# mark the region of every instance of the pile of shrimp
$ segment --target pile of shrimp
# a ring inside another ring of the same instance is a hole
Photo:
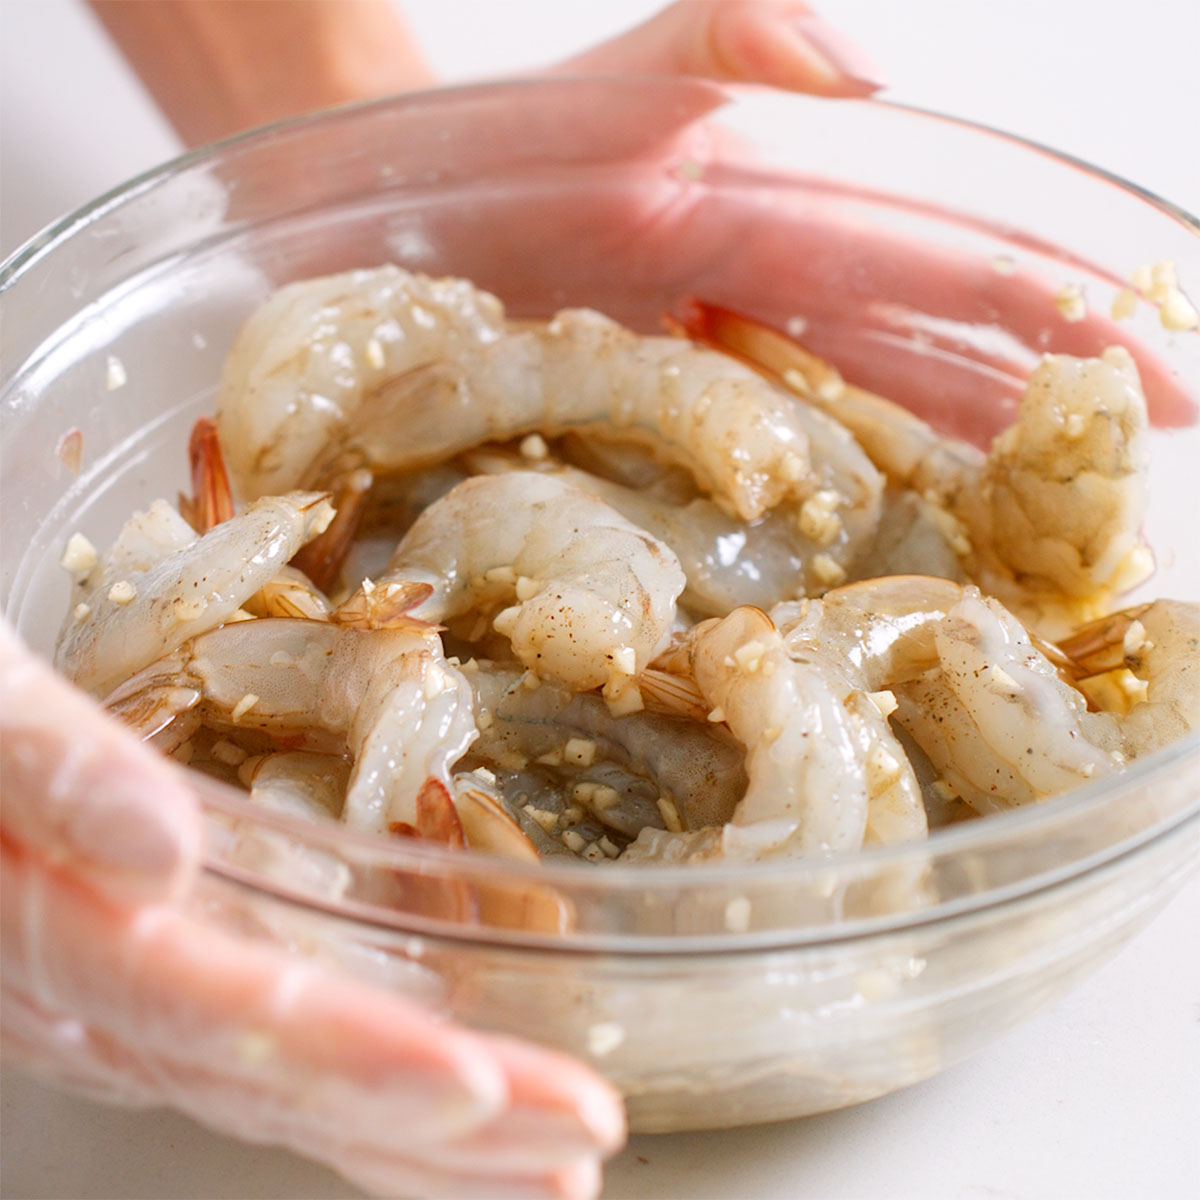
[[[1152,570],[1140,530],[1147,496],[1146,408],[1132,358],[1117,348],[1094,360],[1047,355],[1033,372],[1013,425],[987,451],[943,438],[912,414],[853,386],[790,340],[728,310],[693,302],[671,336],[638,336],[592,310],[566,310],[546,322],[509,321],[499,300],[463,280],[427,278],[391,266],[293,284],[271,297],[239,334],[221,380],[216,421],[201,420],[191,438],[192,496],[137,512],[102,556],[77,536],[67,547],[76,589],[58,646],[57,666],[164,753],[244,788],[259,805],[369,831],[529,860],[562,857],[637,864],[820,856],[921,838],[942,825],[1042,800],[1111,774],[1200,724],[1200,605],[1164,600],[1120,611],[1119,598]]]

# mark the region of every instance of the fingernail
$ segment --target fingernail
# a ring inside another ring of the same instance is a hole
[[[82,869],[90,869],[97,883],[117,898],[169,898],[188,882],[200,856],[201,834],[199,808],[167,763],[136,761],[150,752],[140,746],[113,745],[112,740],[101,736],[92,743],[73,745],[61,759],[49,782],[46,809],[58,826],[64,847]]]
[[[540,1175],[567,1167],[573,1163],[617,1150],[623,1140],[624,1123],[620,1116],[615,1119],[607,1112],[598,1120],[567,1112],[555,1112],[542,1108],[517,1109],[502,1113],[482,1128],[444,1146],[429,1146],[423,1152],[424,1160],[433,1165],[450,1168],[467,1161],[472,1172],[483,1173]]]
[[[553,1184],[562,1200],[591,1200],[600,1194],[602,1179],[600,1164],[591,1159],[584,1159],[552,1175]]]
[[[882,72],[861,47],[840,30],[814,15],[808,15],[793,20],[792,25],[804,40],[814,47],[830,66],[833,72],[863,85],[864,91],[876,91],[888,85]]]
[[[180,806],[164,803],[158,812],[149,811],[146,795],[139,788],[132,796],[120,786],[102,784],[94,787],[86,797],[80,796],[64,830],[74,851],[81,859],[103,871],[116,873],[122,881],[140,891],[147,887],[154,891],[163,891],[188,858],[189,843],[196,840],[188,818],[178,811]]]
[[[619,1096],[611,1086],[606,1084],[602,1087],[590,1088],[580,1099],[578,1105],[579,1117],[598,1149],[605,1153],[618,1149],[624,1142],[628,1132],[624,1107]]]

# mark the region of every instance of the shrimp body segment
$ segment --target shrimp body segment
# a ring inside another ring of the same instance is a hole
[[[1033,803],[1118,771],[1122,759],[1112,752],[1119,748],[1107,722],[1087,712],[1084,697],[1060,678],[1053,664],[1034,647],[1022,625],[998,603],[970,586],[933,631],[939,664],[924,675],[894,688],[898,704],[897,719],[911,734],[952,789],[976,811],[990,812]]]
[[[665,544],[676,554],[688,583],[680,599],[690,612],[702,616],[719,616],[742,604],[765,608],[797,595],[821,593],[828,585],[828,570],[837,574],[854,562],[863,540],[850,538],[845,523],[840,521],[831,538],[806,536],[798,526],[798,513],[794,506],[781,506],[750,523],[731,516],[706,497],[689,490],[685,495],[661,495],[653,489],[632,486],[548,459],[538,466],[539,474],[557,477],[582,491],[595,495],[631,522]],[[471,468],[481,473],[501,473],[529,469],[529,463],[515,455],[497,451],[477,451],[466,457]]]
[[[609,698],[626,691],[664,642],[675,615],[675,602],[686,582],[672,551],[601,502],[556,478],[529,472],[469,478],[425,511],[401,541],[386,572],[373,586],[423,582],[432,586],[433,596],[409,610],[409,616],[439,623],[476,609],[492,610],[494,628],[511,641],[514,653],[527,668],[578,692],[604,685]]]
[[[375,470],[394,471],[430,464],[487,441],[506,440],[532,432],[554,437],[575,430],[647,442],[662,459],[687,467],[700,488],[741,519],[751,520],[789,497],[802,497],[812,491],[808,436],[794,412],[794,401],[754,372],[731,359],[672,337],[642,337],[591,310],[565,310],[543,325],[518,329],[474,354],[383,385],[361,412],[364,433],[351,432],[345,442],[370,448],[364,464]]]
[[[1147,505],[1147,409],[1131,356],[1115,347],[1098,360],[1046,355],[1032,374],[1019,408],[1017,422],[995,440],[978,486],[963,492],[954,505],[973,533],[976,563],[973,573],[981,587],[1005,598],[1020,594],[1023,608],[1046,611],[1051,632],[1095,616],[1111,607],[1111,598],[1143,581],[1154,567],[1140,532]]]
[[[76,589],[76,607],[61,631],[55,661],[59,669],[80,687],[101,696],[139,670],[197,636],[222,624],[263,587],[273,580],[302,545],[325,528],[334,515],[326,494],[293,493],[262,499],[197,539],[177,513],[171,522],[166,504],[152,506],[150,517],[138,514],[127,526],[108,555],[98,561]],[[155,527],[153,537],[147,533],[151,518]]]
[[[968,576],[1054,636],[1107,611],[1114,597],[1148,577],[1154,562],[1139,533],[1146,507],[1148,413],[1136,366],[1125,349],[1111,346],[1099,359],[1046,354],[1029,379],[1014,425],[999,436],[986,456],[966,443],[940,437],[932,427],[894,403],[843,382],[836,371],[780,333],[732,311],[694,301],[685,320],[688,331],[751,362],[845,425],[893,484],[911,488],[942,506],[961,527],[957,540]]]
[[[450,769],[476,736],[470,686],[445,659],[437,633],[430,630],[356,630],[321,621],[265,618],[229,624],[198,636],[129,680],[107,698],[106,706],[144,735],[178,726],[172,740],[181,742],[200,724],[219,729],[258,733],[293,748],[348,755],[354,762],[341,819],[358,828],[385,834],[392,823],[417,826],[417,798],[429,778],[450,787]]]
[[[431,279],[390,265],[294,283],[278,290],[251,316],[236,340],[223,373],[218,396],[217,427],[235,485],[244,498],[283,492],[299,486],[307,468],[350,423],[367,393],[386,380],[423,365],[452,358],[499,338],[506,327],[501,302],[462,279]]]
[[[821,653],[842,664],[857,686],[868,691],[882,691],[921,674],[937,663],[935,629],[962,596],[962,587],[950,581],[929,576],[901,575],[857,582],[832,590],[818,600],[806,600],[779,605],[770,613],[793,656]]]
[[[874,805],[879,840],[921,835],[926,827],[917,783],[879,708],[866,693],[856,688],[819,654],[805,660],[792,656],[770,618],[758,610],[742,607],[723,619],[698,625],[687,653],[697,685],[747,748],[748,790],[722,837],[725,853],[758,855],[783,849],[793,853],[827,853],[854,849],[863,844]]]

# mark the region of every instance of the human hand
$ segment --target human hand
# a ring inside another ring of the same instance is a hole
[[[536,74],[595,75],[636,74],[698,77],[723,82],[755,83],[815,95],[849,98],[866,97],[884,86],[883,77],[864,50],[815,14],[809,5],[798,0],[680,0],[637,27]]]
[[[174,0],[170,5],[148,5],[136,0],[88,0],[91,8],[187,146],[193,147],[259,125],[324,108],[432,86],[436,77],[392,0],[274,0],[269,4],[232,4],[222,0]],[[844,35],[817,18],[801,0],[681,0],[638,27],[556,65],[530,73],[691,75],[727,81],[745,81],[831,96],[864,96],[881,86],[869,61]]]
[[[562,307],[589,305],[647,333],[661,328],[661,314],[692,294],[784,328],[801,316],[804,344],[836,365],[848,380],[895,399],[953,433],[985,443],[1009,422],[1031,368],[1043,352],[1095,356],[1111,345],[1124,345],[1136,358],[1154,424],[1173,427],[1195,421],[1196,407],[1176,373],[1124,326],[1094,308],[1073,321],[1056,304],[1061,281],[1030,266],[1000,271],[990,256],[960,251],[906,232],[906,206],[928,218],[931,205],[899,195],[856,197],[852,188],[764,163],[724,125],[721,111],[737,90],[705,79],[538,79],[513,87],[462,89],[414,102],[380,107],[362,119],[306,126],[262,149],[287,160],[329,140],[331,160],[363,175],[339,174],[336,194],[317,178],[262,205],[336,206],[379,189],[370,172],[383,154],[396,178],[431,180],[454,203],[380,205],[372,215],[325,230],[322,239],[290,249],[281,275],[270,258],[259,263],[276,282],[375,265],[399,252],[400,265],[434,275],[460,275],[497,294],[517,317],[544,316]],[[789,107],[819,136],[824,101],[773,98],[784,121]],[[940,219],[1005,241],[1013,230],[947,209]],[[864,207],[892,205],[898,220],[862,218]],[[1006,333],[963,344],[958,328]],[[279,170],[260,172],[273,182]]]
[[[402,998],[341,978],[319,965],[237,937],[187,912],[187,902],[201,868],[203,837],[197,791],[204,783],[158,757],[36,658],[0,621],[0,851],[3,856],[0,1033],[5,1059],[63,1086],[127,1104],[169,1104],[210,1126],[247,1140],[277,1143],[326,1162],[367,1189],[388,1195],[589,1196],[598,1189],[600,1157],[618,1147],[624,1133],[620,1102],[608,1086],[562,1055],[458,1029]]]
[[[80,1092],[129,1104],[167,1104],[238,1138],[282,1144],[328,1163],[365,1187],[386,1193],[584,1196],[598,1189],[600,1159],[622,1140],[623,1122],[618,1097],[586,1069],[550,1052],[460,1030],[408,1002],[339,977],[328,969],[235,936],[196,916],[189,906],[201,867],[204,840],[197,797],[205,785],[152,754],[27,650],[6,626],[0,626],[0,846],[3,857],[3,1050],[11,1062]],[[593,70],[619,71],[624,54],[637,69],[717,73],[723,77],[794,72],[795,85],[837,91],[838,71],[809,50],[772,59],[771,23],[743,18],[766,9],[797,11],[802,5],[681,4],[662,20],[591,56]],[[714,44],[704,31],[713,20],[726,31]],[[693,111],[710,108],[714,96],[704,91]],[[683,114],[664,117],[664,137]],[[675,38],[690,48],[675,56]]]

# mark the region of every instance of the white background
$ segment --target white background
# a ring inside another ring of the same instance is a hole
[[[1200,1195],[1200,881],[1196,880],[1138,940],[1073,995],[969,1063],[899,1095],[847,1112],[752,1130],[636,1140],[608,1169],[608,1197],[918,1198],[925,1200],[1099,1200],[1136,1197],[1173,1200]],[[1200,213],[1200,4],[1195,0],[1003,0],[828,0],[820,9],[868,49],[892,81],[890,97],[967,117],[1068,150]],[[5,255],[53,218],[176,152],[179,145],[78,0],[0,0],[0,252]],[[357,1195],[333,1175],[283,1152],[241,1146],[171,1114],[118,1112],[67,1099],[11,1074],[4,1076],[0,1190],[7,1197],[336,1197]],[[509,72],[554,60],[643,18],[660,7],[656,0],[408,0],[403,5],[440,75],[451,81]]]

